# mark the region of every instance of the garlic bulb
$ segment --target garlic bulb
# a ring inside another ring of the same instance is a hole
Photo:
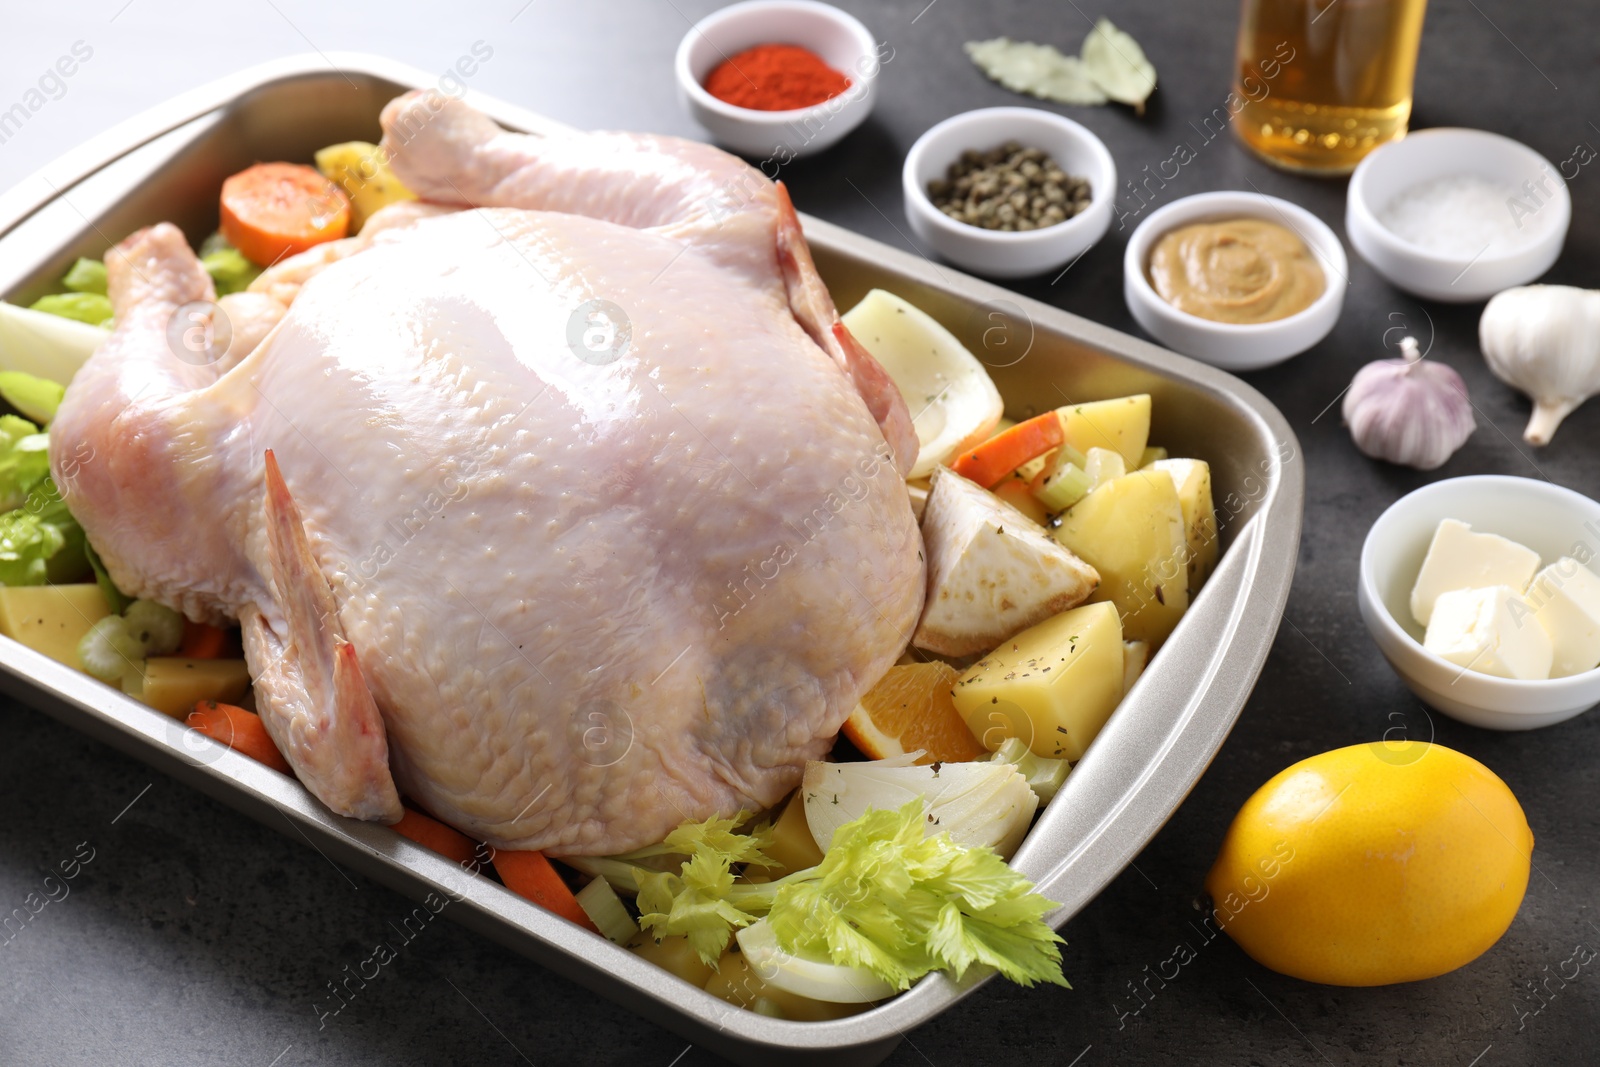
[[[1442,363],[1424,361],[1413,337],[1401,340],[1403,358],[1378,360],[1359,369],[1344,397],[1342,412],[1356,446],[1366,456],[1430,471],[1442,465],[1470,436],[1476,425],[1464,382],[1455,370]]]
[[[1523,437],[1536,447],[1548,444],[1561,421],[1591,395],[1600,391],[1600,291],[1553,285],[1536,285],[1509,289],[1494,296],[1484,308],[1479,327],[1481,349],[1491,371],[1502,380],[1530,395],[1535,406]]]

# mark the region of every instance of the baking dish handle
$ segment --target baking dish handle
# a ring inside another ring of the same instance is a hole
[[[193,90],[146,111],[90,139],[32,174],[0,196],[0,238],[4,237],[54,200],[66,194],[93,174],[175,129],[219,109],[223,84],[248,77],[247,72]]]
[[[291,55],[251,67],[192,89],[134,116],[93,137],[39,169],[0,196],[0,239],[95,173],[182,126],[227,107],[273,83],[294,78],[317,76],[329,65],[338,71],[383,78],[400,86],[428,84],[435,79],[414,67],[381,57],[359,53]]]

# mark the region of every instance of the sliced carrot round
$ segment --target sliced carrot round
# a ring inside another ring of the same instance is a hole
[[[287,163],[260,163],[229,177],[223,184],[220,205],[222,235],[248,258],[263,267],[322,243],[347,236],[352,210],[346,193],[312,167]]]

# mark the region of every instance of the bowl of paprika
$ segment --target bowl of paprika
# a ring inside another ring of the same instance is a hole
[[[746,0],[714,12],[694,25],[679,44],[674,69],[682,99],[690,114],[723,146],[741,154],[763,160],[763,169],[772,177],[785,162],[829,148],[858,126],[872,109],[879,66],[893,52],[880,48],[862,22],[833,6],[813,0]]]

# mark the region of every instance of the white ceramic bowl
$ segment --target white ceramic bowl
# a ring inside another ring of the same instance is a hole
[[[1480,130],[1461,128],[1435,128],[1415,132],[1375,150],[1355,169],[1348,187],[1346,229],[1354,250],[1391,284],[1416,296],[1447,302],[1481,301],[1504,289],[1533,281],[1550,268],[1561,252],[1571,217],[1571,197],[1560,172],[1541,155],[1513,139]],[[1377,218],[1397,195],[1414,185],[1455,175],[1478,176],[1503,187],[1533,211],[1512,216],[1520,225],[1517,242],[1491,244],[1483,255],[1454,256],[1427,249],[1400,238]],[[1533,197],[1523,186],[1533,182]]]
[[[683,38],[676,53],[675,72],[681,98],[689,113],[722,145],[744,155],[773,161],[775,167],[830,147],[862,123],[872,108],[880,64],[875,39],[859,20],[833,6],[813,0],[747,0],[716,11],[697,22]],[[808,108],[780,111],[763,111],[733,106],[711,95],[702,84],[717,65],[741,51],[767,43],[792,44],[809,49],[852,80],[850,87],[836,97]]]
[[[1335,232],[1313,214],[1287,201],[1255,193],[1226,191],[1197,194],[1174,201],[1150,214],[1131,234],[1124,256],[1124,290],[1127,306],[1139,325],[1166,346],[1181,353],[1229,370],[1254,370],[1277,364],[1313,346],[1330,332],[1339,316],[1348,282],[1348,260]],[[1253,324],[1218,323],[1180,310],[1161,299],[1146,274],[1151,253],[1158,240],[1176,228],[1199,222],[1243,217],[1258,218],[1282,225],[1296,233],[1309,248],[1324,273],[1325,290],[1308,308],[1280,320]]]
[[[1582,546],[1600,556],[1600,502],[1548,482],[1517,477],[1488,475],[1446,479],[1426,486],[1399,499],[1378,518],[1368,533],[1361,553],[1358,598],[1363,621],[1387,660],[1418,698],[1450,716],[1476,726],[1502,730],[1528,730],[1573,718],[1600,702],[1600,669],[1559,679],[1525,680],[1506,679],[1460,668],[1423,648],[1423,630],[1410,615],[1409,596],[1438,523],[1447,517],[1466,522],[1477,532],[1495,533],[1528,546],[1548,564]]]
[[[1078,123],[1040,108],[998,107],[960,113],[931,127],[910,147],[902,171],[905,210],[909,224],[919,240],[956,265],[977,273],[999,278],[1027,277],[1063,266],[1084,253],[1104,235],[1112,217],[1117,180],[1116,167],[1109,150],[1097,136]],[[1091,201],[1084,211],[1054,226],[1019,233],[990,230],[956,221],[936,208],[926,193],[928,182],[945,176],[948,167],[967,149],[988,150],[1011,140],[1044,150],[1065,173],[1088,180]]]

